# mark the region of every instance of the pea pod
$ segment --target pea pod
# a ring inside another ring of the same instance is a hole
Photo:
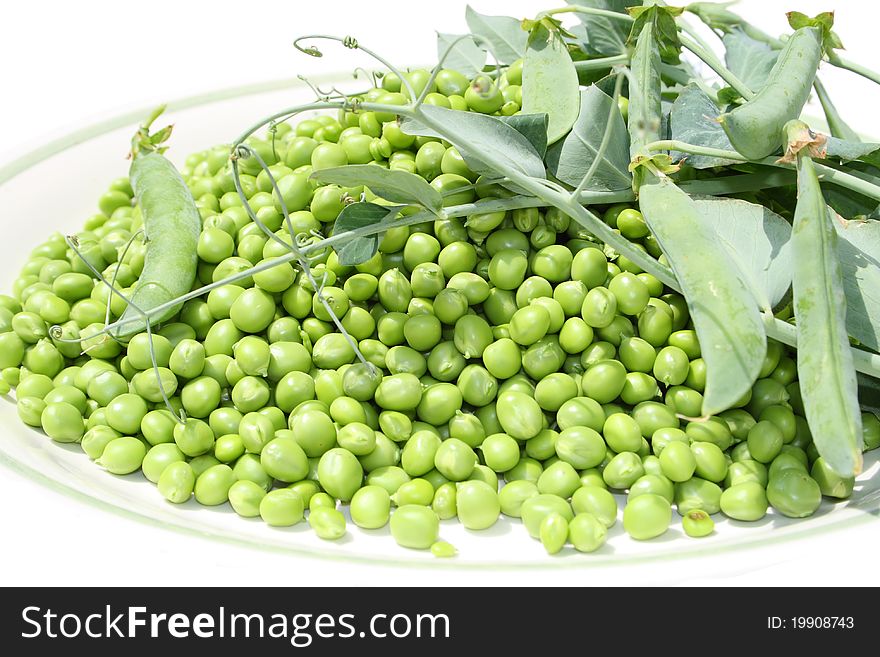
[[[819,453],[836,473],[842,476],[851,476],[860,472],[862,465],[862,430],[855,371],[846,328],[846,308],[840,263],[837,256],[837,235],[820,187],[814,164],[806,149],[802,149],[797,153],[798,195],[792,229],[794,310],[797,321],[798,345],[797,359],[801,393],[809,426]],[[794,121],[785,127],[789,140],[808,128],[800,121]]]
[[[782,48],[776,63],[771,70],[765,85],[752,100],[720,116],[719,120],[735,149],[748,159],[755,160],[771,155],[781,146],[781,137],[783,128],[787,122],[798,117],[808,97],[822,55],[821,36],[818,28],[806,27],[795,31]]]
[[[197,247],[201,226],[201,218],[190,191],[176,168],[162,153],[164,149],[157,146],[170,135],[170,126],[152,136],[148,134],[149,126],[161,111],[161,107],[139,131],[133,141],[132,162],[129,173],[132,187],[139,204],[143,218],[146,243],[144,266],[130,304],[118,322],[112,336],[119,338],[130,336],[146,330],[146,322],[137,309],[146,313],[189,292],[195,280],[198,261]],[[170,318],[180,309],[175,306],[158,315],[151,317],[151,324],[157,324]]]
[[[547,18],[535,25],[530,34],[524,59],[522,92],[523,96],[523,112],[527,114],[538,113],[546,113],[550,119],[547,129],[547,143],[552,144],[567,134],[578,117],[580,98],[577,73],[566,46],[553,19]]]
[[[711,415],[734,406],[739,398],[748,392],[757,378],[766,355],[766,336],[759,312],[753,296],[728,252],[703,220],[694,201],[667,178],[652,178],[640,187],[640,208],[648,224],[668,259],[688,303],[707,368],[707,379],[702,408],[703,415]]]
[[[630,134],[630,155],[633,160],[644,156],[643,148],[646,144],[660,139],[661,117],[661,103],[660,56],[658,47],[652,31],[652,24],[647,22],[638,37],[631,62],[631,68],[633,79],[630,86],[628,113],[628,126]]]

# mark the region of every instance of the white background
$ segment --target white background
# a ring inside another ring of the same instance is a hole
[[[434,30],[457,33],[465,32],[464,1],[311,2],[255,0],[46,1],[3,3],[3,36],[0,40],[0,162],[70,128],[129,109],[219,88],[310,73],[349,70],[364,60],[354,60],[351,51],[328,48],[324,59],[309,58],[292,49],[292,38],[305,33],[351,34],[399,64],[430,63],[435,56]],[[0,473],[0,500],[4,500],[0,538],[0,584],[294,584],[426,584],[529,583],[500,573],[462,577],[449,573],[405,573],[354,564],[294,564],[292,559],[209,542],[143,525],[67,500],[4,469]],[[761,551],[748,553],[753,567],[744,574],[682,582],[692,584],[790,584],[877,583],[880,577],[873,565],[880,523],[874,523],[845,537],[824,536],[789,546],[792,553],[780,562],[763,560]],[[870,66],[876,62],[878,5],[874,1],[744,0],[735,9],[774,35],[787,30],[784,11],[795,8],[810,15],[837,5],[837,30],[847,47],[846,56]],[[828,68],[823,75],[847,121],[869,134],[880,134],[874,124],[880,102],[880,89],[854,75]],[[527,17],[558,2],[533,0],[472,0],[479,12]],[[637,584],[668,579],[641,567]],[[47,181],[47,198],[56,213],[64,211],[63,198],[51,198],[51,181]],[[22,218],[1,216],[0,221],[8,231]],[[550,582],[578,584],[556,574]],[[533,583],[549,583],[547,575]]]

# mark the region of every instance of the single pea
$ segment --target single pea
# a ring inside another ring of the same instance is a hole
[[[232,469],[228,465],[218,464],[207,468],[196,479],[194,490],[195,499],[202,505],[213,506],[224,504],[228,501],[228,495],[232,484],[236,481]]]
[[[188,419],[182,424],[175,424],[173,431],[173,435],[174,441],[184,454],[191,457],[199,456],[208,452],[214,445],[214,435],[209,425],[200,420],[194,419]]]
[[[498,418],[505,433],[518,440],[526,440],[533,437],[539,433],[543,427],[544,417],[541,408],[533,398],[521,392],[510,391],[500,394],[497,401]]]
[[[822,495],[842,499],[847,498],[852,494],[854,486],[854,477],[845,477],[838,474],[831,467],[823,457],[819,457],[814,461],[809,475],[816,481],[820,488]]]
[[[270,476],[280,481],[291,483],[299,481],[305,478],[309,470],[308,458],[303,450],[293,438],[285,436],[272,439],[263,446],[260,452],[260,463]]]
[[[585,469],[597,466],[605,459],[606,451],[606,444],[598,432],[586,426],[572,426],[562,430],[555,442],[556,455],[563,461],[578,469]]]
[[[436,541],[439,534],[439,519],[432,509],[424,506],[414,505],[405,505],[400,507],[391,515],[390,524],[391,533],[397,543],[401,546],[416,549],[428,549]]]
[[[505,515],[512,517],[520,517],[523,503],[527,500],[540,494],[537,486],[534,482],[526,480],[509,481],[498,493],[498,496],[501,512]]]
[[[607,464],[602,472],[603,479],[609,487],[622,490],[630,487],[645,474],[644,467],[642,462],[638,455],[630,452],[623,452],[613,456]]]
[[[259,513],[266,524],[276,527],[292,526],[302,521],[305,507],[302,497],[295,491],[288,488],[283,488],[269,491],[261,500],[259,506]]]
[[[821,503],[822,492],[819,484],[806,473],[793,469],[787,469],[774,476],[771,476],[766,490],[767,500],[773,508],[786,516],[796,518],[808,517],[816,511]]]
[[[318,476],[320,484],[328,493],[345,502],[350,501],[355,492],[360,488],[363,481],[363,468],[354,455],[342,448],[333,448],[324,453],[321,457],[318,467]]]
[[[500,515],[500,504],[497,491],[483,481],[470,480],[458,483],[456,493],[456,505],[457,515],[462,524],[468,529],[475,530],[485,529],[494,525]]]
[[[355,492],[351,500],[350,513],[353,522],[358,526],[365,529],[379,529],[389,522],[391,501],[389,493],[383,488],[375,485],[367,485]]]
[[[544,469],[536,482],[540,493],[546,493],[553,494],[566,499],[570,497],[581,485],[580,479],[576,470],[570,464],[560,460],[553,463]]]
[[[450,543],[443,541],[435,541],[430,548],[431,552],[435,557],[442,558],[449,558],[454,557],[457,553],[457,549]]]
[[[764,487],[757,482],[749,481],[729,487],[724,490],[720,498],[720,509],[727,516],[739,521],[757,521],[765,516],[768,506],[768,500]]]
[[[183,461],[176,461],[169,464],[163,471],[157,483],[160,494],[167,500],[176,504],[180,504],[189,500],[193,493],[196,477],[190,465]]]
[[[260,485],[248,480],[236,480],[230,487],[228,491],[228,498],[231,506],[238,515],[248,518],[258,517],[260,514],[260,505],[267,492]]]
[[[784,443],[784,437],[777,425],[768,420],[762,420],[757,423],[749,430],[747,441],[749,452],[755,460],[764,463],[770,463],[779,453]]]
[[[691,537],[698,538],[710,535],[714,530],[714,522],[708,513],[700,509],[693,509],[685,514],[682,519],[682,526],[686,534]]]
[[[412,374],[404,373],[384,377],[376,391],[375,400],[378,406],[386,410],[405,411],[415,410],[421,400],[422,393],[421,384],[418,378]]]
[[[471,476],[477,463],[477,456],[471,447],[462,441],[454,438],[450,438],[439,443],[434,453],[433,466],[447,479],[451,481],[462,481]],[[429,452],[433,441],[425,440]]]
[[[595,364],[586,371],[582,378],[581,385],[585,396],[589,397],[602,404],[611,402],[619,396],[623,390],[626,383],[626,370],[621,362],[613,360],[605,360]]]
[[[576,550],[587,553],[596,551],[604,544],[607,538],[607,525],[593,514],[588,512],[579,512],[568,524],[568,538]]]
[[[616,452],[636,452],[642,447],[642,434],[637,422],[629,415],[622,413],[613,413],[606,418],[602,432],[609,447]]]
[[[616,523],[618,508],[615,498],[607,489],[593,485],[584,485],[576,489],[571,496],[571,504],[576,514],[589,513],[599,520],[604,526],[609,528]]]
[[[157,483],[165,469],[172,463],[185,461],[185,456],[174,443],[164,443],[152,447],[147,452],[143,460],[141,467],[145,477],[153,483]]]
[[[105,447],[100,457],[95,462],[114,474],[125,475],[140,469],[147,451],[146,447],[142,441],[132,437],[124,436],[110,441]]]
[[[671,521],[672,507],[665,498],[654,494],[644,494],[628,501],[623,513],[623,524],[624,528],[630,536],[638,540],[647,540],[661,535],[666,532]]]
[[[539,537],[546,551],[550,554],[555,554],[561,551],[568,539],[569,528],[569,524],[567,519],[557,512],[552,512],[543,518],[539,528]]]
[[[319,507],[310,510],[308,520],[309,524],[318,536],[325,540],[337,540],[346,534],[346,523],[344,515],[335,508]]]

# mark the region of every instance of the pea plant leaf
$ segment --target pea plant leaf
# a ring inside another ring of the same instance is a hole
[[[681,92],[673,104],[670,113],[670,133],[672,139],[700,146],[729,150],[734,150],[727,135],[717,120],[720,110],[706,94],[694,83],[690,83]],[[692,155],[673,151],[671,154],[674,162],[685,160],[692,168],[701,169],[732,164],[735,160],[699,155]]]
[[[310,178],[325,184],[331,183],[349,187],[360,185],[365,185],[378,196],[392,202],[408,204],[418,204],[436,213],[442,208],[442,198],[439,192],[418,175],[401,170],[389,169],[371,164],[358,164],[322,169],[313,173]]]
[[[842,163],[855,160],[871,160],[870,156],[880,149],[880,144],[867,142],[848,140],[830,136],[826,138],[825,144],[826,158],[833,158]]]
[[[547,114],[525,114],[521,113],[510,116],[498,116],[499,119],[519,132],[528,140],[538,154],[543,158],[546,153],[548,144],[547,131],[549,119]]]
[[[656,156],[646,151],[645,145],[660,139],[663,122],[661,91],[660,54],[651,24],[645,22],[636,40],[636,46],[631,59],[631,74],[627,125],[630,138],[630,171],[636,173],[633,182],[634,189],[638,189],[645,167],[654,161]],[[665,159],[671,161],[668,156],[663,155]]]
[[[590,168],[598,153],[607,124],[607,117],[612,116],[608,146],[587,188],[590,191],[612,191],[626,189],[632,185],[632,177],[628,170],[629,160],[629,138],[621,112],[613,110],[614,100],[593,84],[580,92],[579,116],[571,131],[565,138],[548,149],[546,157],[549,169],[557,179],[574,186],[578,185]]]
[[[333,231],[334,236],[342,235],[350,231],[383,224],[388,222],[396,216],[400,210],[399,206],[390,207],[366,202],[357,202],[345,206],[338,216],[334,224]],[[377,253],[381,232],[370,235],[356,236],[333,247],[339,258],[340,265],[353,266],[367,261]]]
[[[496,177],[500,174],[496,166],[499,164],[532,178],[546,178],[546,173],[543,160],[527,138],[516,129],[495,117],[473,112],[462,112],[437,106],[424,105],[419,109],[425,119],[405,117],[401,124],[402,131],[410,135],[434,137],[444,139],[456,146],[470,168],[475,172]]]
[[[578,117],[579,103],[579,88],[578,75],[556,22],[551,19],[545,19],[535,24],[530,33],[524,60],[522,79],[522,111],[526,113],[543,113],[548,115],[547,141],[550,145],[567,134]]]
[[[843,48],[842,42],[839,36],[833,31],[834,17],[834,12],[822,12],[814,17],[810,17],[800,12],[794,11],[787,12],[788,21],[793,30],[797,30],[806,27],[814,27],[819,29],[821,33],[821,37],[823,53],[827,55],[833,55],[833,50]]]
[[[587,14],[576,14],[580,24],[570,29],[578,38],[582,50],[588,55],[599,56],[619,55],[626,52],[626,40],[630,27],[628,21],[616,20],[607,17]],[[607,10],[625,14],[628,7],[641,4],[638,0],[569,0],[568,4],[591,8]]]
[[[798,194],[792,230],[793,268],[793,305],[797,323],[797,360],[799,385],[807,419],[816,447],[829,466],[842,476],[853,476],[862,470],[862,431],[855,370],[847,332],[847,308],[836,232],[822,195],[813,160],[802,152],[797,156]]]
[[[756,40],[750,37],[737,27],[724,34],[723,39],[725,50],[725,62],[728,69],[748,86],[753,91],[757,91],[763,87],[766,82],[770,72],[778,59],[779,51],[773,49],[767,44]]]
[[[837,253],[842,272],[843,289],[846,300],[846,325],[848,333],[864,345],[876,351],[880,351],[880,221],[847,221],[832,215],[837,234]]]
[[[483,69],[486,61],[486,51],[480,47],[472,37],[464,35],[457,35],[437,32],[437,41],[438,61],[449,50],[444,62],[444,68],[457,70],[469,77],[473,77]]]
[[[737,199],[704,196],[694,198],[694,202],[703,222],[727,251],[755,296],[756,303],[766,310],[770,310],[782,300],[790,287],[792,262],[790,244],[791,226],[785,219],[764,206]]]
[[[500,64],[507,65],[524,56],[526,48],[527,34],[521,28],[520,21],[511,17],[482,15],[467,5],[465,16],[468,27],[472,33],[485,39],[489,49]]]
[[[640,210],[669,261],[686,299],[707,367],[707,379],[702,410],[704,415],[712,415],[731,407],[750,390],[760,372],[766,353],[766,334],[753,294],[729,252],[706,221],[695,201],[668,179],[650,176],[642,184],[639,191]]]

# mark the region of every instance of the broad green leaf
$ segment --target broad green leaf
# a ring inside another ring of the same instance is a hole
[[[335,248],[340,266],[355,266],[363,263],[371,259],[378,252],[379,238],[378,234],[356,238],[342,245]]]
[[[826,150],[826,158],[833,158],[838,160],[842,163],[855,160],[861,160],[874,153],[880,148],[880,144],[844,139],[840,139],[832,136],[826,138],[825,148]]]
[[[500,64],[509,65],[524,55],[526,49],[527,33],[523,31],[519,20],[506,16],[493,16],[483,15],[475,11],[467,5],[465,16],[468,27],[472,33],[485,39],[488,47]]]
[[[354,230],[384,223],[395,217],[401,208],[384,206],[372,203],[359,202],[346,205],[336,219],[333,229],[333,235],[338,236]],[[377,233],[372,235],[355,237],[333,247],[338,256],[340,264],[347,266],[360,264],[370,259],[377,251],[381,234]]]
[[[787,13],[788,22],[792,29],[797,30],[806,27],[814,27],[819,29],[821,34],[823,53],[831,56],[833,49],[842,49],[843,45],[840,38],[833,30],[834,16],[834,12],[823,12],[812,18],[800,12],[795,11],[791,11]]]
[[[468,36],[464,38],[458,35],[437,32],[437,39],[438,61],[448,49],[452,47],[444,61],[444,68],[456,70],[472,78],[483,69],[486,61],[486,51],[478,46],[474,39]],[[458,39],[462,40],[455,43]]]
[[[487,162],[499,162],[529,177],[542,178],[546,176],[543,160],[526,137],[514,128],[495,117],[473,112],[463,112],[430,105],[423,105],[420,110],[428,121],[405,118],[400,126],[406,134],[442,138],[456,146],[470,168],[475,172],[497,177],[499,173],[494,165]]]
[[[757,91],[763,87],[778,57],[779,51],[773,49],[765,43],[751,38],[740,29],[736,28],[723,35],[723,42],[725,49],[725,63],[732,73],[742,81],[753,91]]]
[[[671,139],[690,144],[727,150],[734,150],[727,136],[717,119],[720,113],[719,109],[707,95],[695,84],[691,83],[683,89],[673,104],[670,115]],[[689,165],[697,169],[708,168],[732,164],[734,160],[698,155],[692,155],[674,151],[670,154],[676,162],[683,160]]]
[[[772,309],[783,299],[791,284],[791,251],[790,246],[791,226],[785,219],[764,206],[737,199],[710,197],[698,197],[693,200],[703,221],[727,250],[753,292],[759,305]]]
[[[751,389],[761,369],[766,353],[766,334],[753,294],[727,250],[707,223],[696,203],[667,178],[660,179],[650,176],[639,188],[639,203],[641,212],[669,261],[687,301],[707,368],[707,379],[702,410],[704,415],[712,415],[732,407]]]
[[[606,17],[586,14],[576,14],[580,24],[570,29],[579,38],[583,51],[589,55],[606,56],[622,54],[626,52],[626,39],[631,26],[628,22],[611,19]],[[569,0],[568,4],[613,11],[624,14],[628,7],[641,4],[638,0]]]
[[[371,164],[358,164],[322,169],[313,173],[311,178],[323,183],[332,183],[347,187],[365,185],[378,196],[394,203],[417,204],[437,213],[442,207],[442,198],[439,192],[428,183],[421,176],[398,169],[389,169]]]
[[[851,476],[860,472],[862,467],[862,431],[856,377],[846,326],[847,309],[841,264],[838,254],[837,235],[822,195],[814,165],[810,158],[801,153],[798,157],[798,197],[792,230],[793,268],[793,305],[797,323],[798,344],[797,357],[799,386],[813,440],[820,454],[834,470],[843,476]]]
[[[577,72],[559,31],[548,29],[544,22],[540,22],[533,29],[529,36],[527,49],[525,54],[522,77],[522,111],[526,113],[547,114],[549,118],[547,133],[547,143],[552,144],[567,134],[578,117],[579,101],[579,86]]]
[[[611,124],[611,134],[605,153],[587,189],[591,191],[612,191],[630,188],[632,184],[632,177],[628,170],[629,160],[629,142],[626,127],[620,112],[613,107],[615,101],[595,86],[591,86],[581,91],[579,118],[566,138],[549,149],[547,155],[548,168],[557,179],[576,187],[590,168],[597,155],[607,124],[607,117],[613,112]]]
[[[832,185],[827,185],[821,190],[827,203],[836,213],[849,220],[866,219],[880,219],[880,208],[877,201],[848,189]]]
[[[339,214],[333,226],[333,234],[338,235],[350,231],[379,224],[398,213],[400,208],[396,206],[391,207],[367,202],[357,202],[346,205]]]
[[[525,114],[521,113],[510,116],[499,116],[498,118],[503,122],[514,128],[526,138],[538,154],[542,157],[546,154],[548,144],[547,139],[548,118],[547,114]]]
[[[834,216],[832,223],[836,227],[838,239],[837,252],[842,272],[844,294],[846,298],[846,324],[848,333],[864,345],[876,351],[880,351],[880,222],[874,220],[862,221],[846,221]]]

